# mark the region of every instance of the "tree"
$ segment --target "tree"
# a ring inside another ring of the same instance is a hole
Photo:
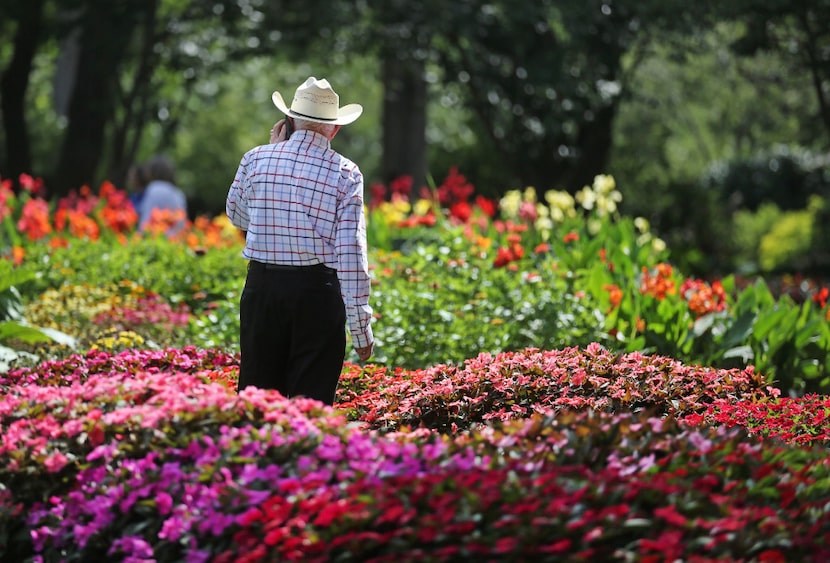
[[[29,172],[33,169],[27,123],[25,117],[25,100],[34,59],[39,45],[43,39],[44,9],[45,0],[34,0],[27,2],[18,2],[0,9],[0,14],[17,23],[11,43],[13,47],[9,63],[0,77],[0,111],[5,137],[5,164],[0,164],[0,175],[16,178],[23,172]]]
[[[793,66],[801,69],[811,77],[813,92],[818,103],[817,122],[823,126],[826,146],[830,145],[830,25],[830,0],[801,0],[793,2],[781,0],[742,0],[723,4],[719,8],[719,16],[745,24],[745,32],[732,45],[737,54],[751,55],[759,51],[769,51],[774,52],[791,61]]]
[[[59,71],[57,83],[59,109],[67,123],[54,169],[41,171],[54,195],[107,178],[120,182],[135,156],[147,125],[154,122],[162,129],[160,151],[172,138],[197,84],[205,82],[235,60],[272,50],[282,37],[279,28],[263,29],[267,9],[273,23],[275,15],[305,14],[291,22],[298,25],[289,35],[301,43],[303,26],[311,25],[313,15],[296,7],[280,12],[278,3],[250,2],[231,0],[198,0],[186,3],[179,0],[79,0],[20,2],[0,9],[13,23],[0,31],[16,37],[2,79],[2,108],[7,162],[0,167],[7,174],[22,171],[35,172],[26,131],[25,95],[38,47],[50,41],[61,46],[55,65]]]

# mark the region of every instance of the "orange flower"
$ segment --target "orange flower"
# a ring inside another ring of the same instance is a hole
[[[68,248],[69,244],[68,240],[62,237],[57,236],[50,239],[48,244],[51,249],[64,248]]]
[[[98,224],[89,216],[79,211],[72,210],[68,212],[70,234],[76,238],[94,241],[98,240],[100,232]]]
[[[721,282],[717,281],[713,282],[711,286],[702,280],[690,279],[686,279],[681,286],[681,295],[688,303],[690,311],[696,314],[698,318],[712,312],[723,311],[726,307],[726,295]]]
[[[145,229],[148,233],[159,234],[163,234],[168,232],[178,225],[186,220],[186,214],[184,210],[153,209],[151,213],[150,219],[146,225]]]
[[[26,253],[24,248],[20,246],[16,245],[12,247],[12,257],[14,266],[19,266],[23,261],[25,257]]]
[[[607,284],[603,286],[603,289],[609,292],[609,298],[611,305],[611,311],[619,306],[621,302],[623,297],[623,293],[621,289],[615,284]]]
[[[574,232],[568,232],[563,238],[564,243],[568,243],[578,241],[579,237],[578,233]]]
[[[645,295],[651,295],[658,299],[662,300],[668,295],[673,295],[677,292],[675,283],[671,278],[673,270],[670,264],[660,263],[654,269],[654,273],[650,272],[645,266],[642,270],[643,274],[640,287],[640,292]]]

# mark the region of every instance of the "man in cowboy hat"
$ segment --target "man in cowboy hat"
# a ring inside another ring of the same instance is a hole
[[[227,197],[226,212],[232,223],[247,234],[243,256],[249,260],[247,277],[240,302],[240,335],[241,361],[238,391],[248,386],[276,389],[286,396],[304,395],[332,405],[345,356],[345,325],[347,318],[352,341],[360,361],[366,361],[373,352],[372,310],[369,305],[370,289],[363,196],[363,177],[357,165],[331,148],[331,141],[343,125],[354,122],[364,110],[358,103],[339,107],[339,98],[327,80],[311,77],[298,87],[289,108],[278,91],[272,94],[273,103],[286,117],[273,126],[269,143],[250,150],[242,158]]]

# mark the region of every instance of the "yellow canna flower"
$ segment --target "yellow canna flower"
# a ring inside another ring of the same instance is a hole
[[[615,181],[612,175],[597,175],[594,179],[593,185],[594,191],[598,194],[608,194],[615,190]]]
[[[499,202],[499,206],[505,218],[514,219],[518,216],[519,209],[522,202],[522,194],[517,190],[508,190]]]

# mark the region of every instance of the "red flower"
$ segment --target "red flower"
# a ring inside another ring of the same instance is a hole
[[[687,521],[686,517],[676,511],[674,505],[662,508],[658,508],[653,511],[655,515],[665,520],[669,524],[673,526],[682,527],[686,525]]]
[[[43,238],[53,230],[49,222],[49,213],[48,204],[44,199],[35,198],[27,201],[24,205],[21,216],[17,225],[19,230],[27,235],[30,240],[38,240]]]
[[[482,211],[486,215],[491,218],[495,217],[497,210],[497,206],[496,202],[483,196],[479,195],[475,197],[475,203]]]
[[[22,189],[34,195],[38,195],[41,193],[43,185],[43,180],[39,178],[34,178],[30,175],[25,173],[21,173],[19,177],[19,183]]]
[[[468,202],[464,201],[458,201],[450,206],[450,215],[455,218],[462,222],[466,222],[472,214],[472,207]]]
[[[413,182],[413,178],[410,176],[402,176],[395,179],[391,182],[390,187],[392,194],[399,194],[404,195],[407,199],[411,195]]]
[[[563,240],[565,244],[572,242],[578,241],[579,237],[578,233],[574,232],[569,232],[564,236]]]
[[[494,261],[494,267],[498,268],[505,266],[513,260],[513,256],[511,250],[505,247],[500,247],[497,251],[497,255]]]
[[[830,296],[830,291],[827,287],[823,287],[820,291],[813,295],[813,300],[819,308],[823,308],[827,305],[828,299]]]

